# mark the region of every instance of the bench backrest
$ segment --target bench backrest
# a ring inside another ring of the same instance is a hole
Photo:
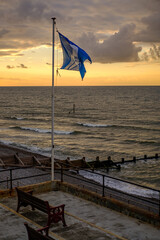
[[[54,240],[53,238],[46,236],[37,231],[29,226],[28,225],[26,222],[25,224],[24,224],[27,230],[28,235],[28,239],[31,240],[49,240],[53,239]]]
[[[20,199],[22,199],[22,201],[26,202],[26,203],[31,205],[32,206],[45,213],[48,213],[49,211],[49,205],[48,201],[45,201],[34,196],[33,196],[29,193],[24,192],[17,188],[16,188],[19,200]]]

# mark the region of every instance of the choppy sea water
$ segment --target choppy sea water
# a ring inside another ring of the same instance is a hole
[[[62,159],[69,157],[72,159],[79,159],[85,156],[88,161],[95,160],[97,155],[102,160],[106,160],[110,155],[113,161],[120,161],[123,156],[126,160],[134,157],[141,157],[145,154],[152,157],[156,153],[160,154],[160,107],[159,103],[160,95],[160,87],[55,87],[55,116],[54,120],[55,126],[55,134],[54,138],[55,144],[55,154],[57,158]],[[0,87],[0,142],[42,153],[46,155],[50,155],[51,149],[51,87]],[[155,188],[159,188],[160,180],[160,160],[149,160],[131,164],[123,165],[120,172],[110,170],[109,175],[125,179]],[[75,114],[73,111],[73,104],[75,104]]]

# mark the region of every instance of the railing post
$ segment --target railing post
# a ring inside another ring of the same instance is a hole
[[[63,182],[63,165],[61,165],[61,182]]]
[[[11,191],[13,187],[12,184],[12,169],[10,169],[10,189]]]
[[[160,190],[159,192],[159,217],[160,215]]]
[[[102,175],[103,179],[103,190],[102,195],[104,198],[105,194],[104,192],[105,188],[104,182],[105,176],[105,175]]]
[[[7,176],[7,190],[9,187],[9,180]]]

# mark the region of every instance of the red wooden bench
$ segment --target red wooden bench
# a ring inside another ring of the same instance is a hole
[[[37,230],[34,229],[27,225],[29,224],[25,223],[24,222],[25,228],[26,226],[28,236],[28,240],[55,240],[55,239],[48,236],[48,232],[49,228],[48,226],[41,229]]]
[[[66,224],[64,216],[64,209],[65,205],[64,204],[57,206],[53,207],[49,205],[48,201],[45,201],[34,196],[32,194],[33,191],[27,192],[25,192],[17,188],[16,189],[18,198],[17,211],[18,213],[21,206],[27,207],[26,206],[30,205],[32,208],[33,211],[35,208],[47,214],[48,215],[47,226],[50,226],[51,223],[56,223],[60,221],[62,221],[64,227]]]

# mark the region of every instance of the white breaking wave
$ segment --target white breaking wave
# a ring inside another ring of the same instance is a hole
[[[12,145],[14,143],[10,141],[8,141],[2,140],[4,141],[0,140],[0,143],[3,144],[8,145]]]
[[[111,127],[112,125],[103,124],[99,124],[87,123],[78,123],[79,125],[87,127],[95,127],[93,128],[100,127],[104,128],[107,127]]]
[[[20,117],[11,117],[11,119],[20,120],[24,120],[24,118]]]
[[[47,129],[31,128],[27,127],[20,127],[20,129],[25,130],[33,131],[41,133],[51,133],[51,130]]]
[[[54,133],[58,135],[69,135],[74,133],[74,131],[59,131],[55,130]]]
[[[135,185],[118,180],[110,178],[106,176],[105,179],[105,183],[104,181],[105,186],[109,187],[113,189],[119,190],[126,193],[135,195],[143,197],[154,198],[159,198],[159,194],[158,191],[154,191],[150,189],[139,187]],[[79,174],[86,178],[93,180],[101,184],[102,184],[103,180],[101,175],[96,174],[88,172],[84,170],[80,170],[82,171],[79,171]]]
[[[37,132],[42,133],[51,133],[51,130],[49,129],[44,129],[34,128],[24,127],[20,127],[20,129],[25,130]],[[59,135],[69,135],[74,133],[74,131],[64,131],[56,130],[55,129],[54,134]]]

